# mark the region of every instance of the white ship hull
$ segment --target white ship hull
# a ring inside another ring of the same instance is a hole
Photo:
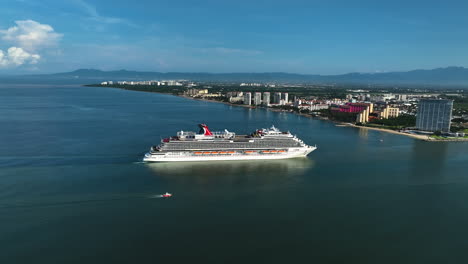
[[[316,149],[316,147],[310,146],[304,146],[306,147],[294,148],[290,149],[286,152],[282,153],[266,154],[259,152],[250,154],[240,153],[225,155],[217,154],[219,155],[195,155],[191,153],[182,152],[178,153],[177,152],[171,153],[157,154],[147,153],[143,159],[143,161],[148,162],[176,162],[199,161],[218,161],[241,160],[258,160],[281,159],[287,159],[291,158],[304,157]]]

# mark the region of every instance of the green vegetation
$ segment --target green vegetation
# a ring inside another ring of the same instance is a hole
[[[462,139],[468,139],[468,135],[467,135],[463,137],[446,137],[438,135],[430,135],[430,137],[438,140],[447,140]]]
[[[375,127],[383,128],[387,129],[398,130],[409,127],[414,127],[416,124],[416,117],[412,115],[408,115],[404,114],[394,118],[382,119],[374,119],[364,126]]]
[[[414,127],[416,124],[416,116],[412,115],[403,114],[399,116],[394,118],[382,119],[375,119],[370,122],[370,123],[375,124],[388,126],[395,127]]]
[[[356,122],[357,113],[336,112],[329,110],[331,109],[325,109],[327,110],[322,110],[320,111],[322,116],[328,117],[331,120],[337,121],[341,122],[352,123]]]
[[[447,137],[439,136],[441,135],[437,135],[433,134],[435,135],[430,135],[430,137],[438,140],[447,140]]]
[[[441,96],[441,97],[454,100],[453,109],[453,115],[459,115],[468,114],[468,96],[467,98],[465,93],[465,96],[461,97],[455,96]]]
[[[468,114],[468,98],[463,98],[465,97],[459,98],[461,97],[458,97],[454,98],[454,108],[455,110],[466,114],[467,112]]]
[[[363,125],[363,126],[395,130],[400,130],[404,128],[413,127],[416,125],[416,117],[412,115],[408,115],[404,114],[395,118],[381,119],[374,119],[368,123],[364,124]]]
[[[468,122],[468,120],[461,118],[455,118],[451,120],[453,121],[452,122],[451,129],[450,127],[451,132],[461,132],[468,133],[468,129],[466,129],[466,124],[464,124]]]
[[[297,107],[286,105],[278,105],[276,106],[277,105],[270,107],[273,109],[278,109],[288,111],[299,112],[299,109]]]

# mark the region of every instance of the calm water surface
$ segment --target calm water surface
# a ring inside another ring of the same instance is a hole
[[[467,263],[468,256],[468,143],[428,143],[397,135],[344,127],[295,115],[196,101],[165,95],[110,89],[69,86],[39,87],[1,86],[0,94],[0,263],[159,263],[166,261],[173,263],[278,263]],[[292,132],[309,144],[317,144],[318,149],[306,159],[274,161],[161,164],[146,164],[138,162],[150,146],[180,130],[195,130],[199,122],[205,122],[214,130],[227,129],[246,134],[257,128],[275,126]],[[170,199],[159,199],[154,196],[167,191],[175,195]]]

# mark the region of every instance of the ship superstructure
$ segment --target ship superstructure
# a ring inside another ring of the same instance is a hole
[[[146,153],[143,161],[154,162],[195,161],[220,160],[284,159],[298,157],[305,157],[317,147],[307,145],[301,140],[289,132],[282,132],[273,126],[268,129],[259,129],[248,135],[237,135],[233,132],[226,130],[219,132],[211,132],[207,125],[200,123],[200,133],[181,131],[175,136],[163,139],[160,145],[151,147],[150,152]]]

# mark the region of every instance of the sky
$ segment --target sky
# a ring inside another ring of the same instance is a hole
[[[468,0],[425,1],[403,0],[382,1],[292,0],[285,1],[241,0],[234,1],[226,0],[136,0],[2,0],[0,11],[0,74],[49,73],[70,71],[83,68],[107,70],[126,70],[176,72],[284,72],[310,74],[339,74],[351,72],[382,72],[457,66],[468,67]]]

